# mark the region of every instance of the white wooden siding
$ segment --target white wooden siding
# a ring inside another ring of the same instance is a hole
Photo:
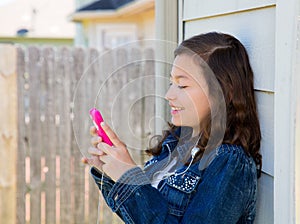
[[[183,21],[185,29],[184,37],[187,38],[197,34],[212,31],[226,32],[234,35],[244,44],[248,51],[252,67],[255,75],[254,82],[258,104],[258,110],[260,119],[262,134],[262,148],[261,148],[264,160],[263,161],[263,171],[273,176],[274,174],[274,124],[274,97],[273,95],[274,89],[275,38],[274,39],[275,28],[275,7],[268,7],[262,9],[252,10],[241,13],[226,14],[226,15],[189,21]]]
[[[259,179],[258,184],[258,196],[257,207],[256,212],[257,212],[256,216],[255,221],[256,224],[274,224],[273,208],[274,200],[273,196],[274,194],[274,186],[273,181],[274,183],[274,179],[273,177],[266,174],[262,174],[264,175]]]
[[[262,135],[261,147],[261,151],[263,159],[263,165],[262,170],[266,173],[272,176],[274,176],[274,94],[269,92],[266,92],[256,91],[256,95],[257,105],[258,112]]]
[[[267,8],[247,11],[239,13],[228,14],[221,16],[201,18],[196,20],[187,21],[183,21],[185,30],[184,34],[184,38],[187,38],[197,34],[213,31],[226,32],[234,35],[244,44],[248,51],[252,67],[255,72],[255,78],[254,83],[257,90],[269,91],[274,92],[274,80],[275,44],[275,7],[269,7]]]
[[[186,20],[197,19],[203,17],[210,17],[218,15],[226,14],[230,14],[234,12],[242,11],[251,9],[255,9],[275,5],[276,0],[228,0],[224,1],[216,0],[185,0],[183,10],[183,17],[186,22]]]
[[[275,25],[276,9],[274,0],[229,0],[221,2],[217,0],[179,0],[179,26],[179,40],[185,39],[198,34],[213,31],[228,33],[233,35],[239,39],[247,49],[252,67],[255,75],[254,79],[255,91],[262,134],[261,150],[263,157],[263,173],[258,183],[258,193],[257,214],[255,223],[269,224],[274,223],[274,214],[273,210],[274,200],[273,196],[274,190],[274,97],[275,57]]]

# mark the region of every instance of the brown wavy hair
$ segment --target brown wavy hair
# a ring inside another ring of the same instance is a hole
[[[262,163],[262,158],[260,151],[261,134],[256,105],[254,90],[253,72],[250,64],[248,55],[245,48],[238,39],[230,35],[216,32],[207,33],[195,36],[183,41],[175,50],[174,55],[187,54],[191,55],[195,54],[201,58],[213,73],[221,88],[225,103],[226,111],[226,117],[224,120],[224,129],[221,141],[216,141],[208,145],[209,139],[213,128],[221,132],[222,121],[216,123],[221,127],[212,127],[212,114],[209,115],[204,124],[201,137],[198,143],[198,147],[202,150],[195,156],[195,161],[199,160],[205,151],[212,147],[215,147],[221,143],[233,144],[242,146],[246,153],[252,157],[256,163],[259,177],[261,173]],[[157,145],[145,151],[152,155],[157,155],[161,152],[162,148],[161,144],[170,133],[174,135],[175,131],[178,127],[170,124],[170,129],[164,132]],[[209,82],[207,69],[203,69],[203,63],[200,64],[206,76],[206,81]],[[209,93],[213,93],[213,89],[209,89]],[[214,94],[209,94],[211,100]],[[217,101],[214,105],[218,105]]]

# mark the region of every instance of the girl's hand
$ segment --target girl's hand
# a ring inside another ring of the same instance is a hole
[[[130,169],[135,167],[136,165],[132,159],[124,143],[120,141],[116,134],[112,131],[110,127],[103,122],[101,125],[103,129],[106,133],[114,145],[112,147],[101,141],[103,140],[99,137],[95,138],[95,137],[92,138],[92,145],[97,147],[89,148],[89,153],[93,156],[89,159],[87,159],[87,162],[92,165],[103,171],[115,181],[117,181],[124,173]],[[96,135],[96,130],[91,128],[90,132],[94,136]]]
[[[101,141],[102,143],[102,138],[97,135],[97,131],[95,127],[93,125],[90,129],[90,135],[92,135],[91,144],[93,146],[88,149],[88,152],[91,156],[89,158],[85,157],[82,158],[82,162],[89,165],[93,166],[102,171],[102,166],[103,164],[104,163],[99,160],[99,156],[104,155],[105,153],[97,148],[97,146]]]

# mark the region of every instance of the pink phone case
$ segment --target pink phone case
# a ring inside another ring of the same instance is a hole
[[[101,137],[103,142],[107,143],[108,145],[113,146],[113,144],[102,128],[100,124],[104,121],[102,116],[100,112],[96,108],[92,108],[89,112],[95,126],[97,130],[97,134]]]

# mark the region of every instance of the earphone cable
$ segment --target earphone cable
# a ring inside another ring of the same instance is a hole
[[[101,200],[101,196],[103,185],[104,174],[102,170],[101,179],[100,183],[101,181],[101,183],[99,195],[98,200],[98,206],[97,210],[98,208],[97,215],[97,220],[96,224],[100,224],[100,216]]]

